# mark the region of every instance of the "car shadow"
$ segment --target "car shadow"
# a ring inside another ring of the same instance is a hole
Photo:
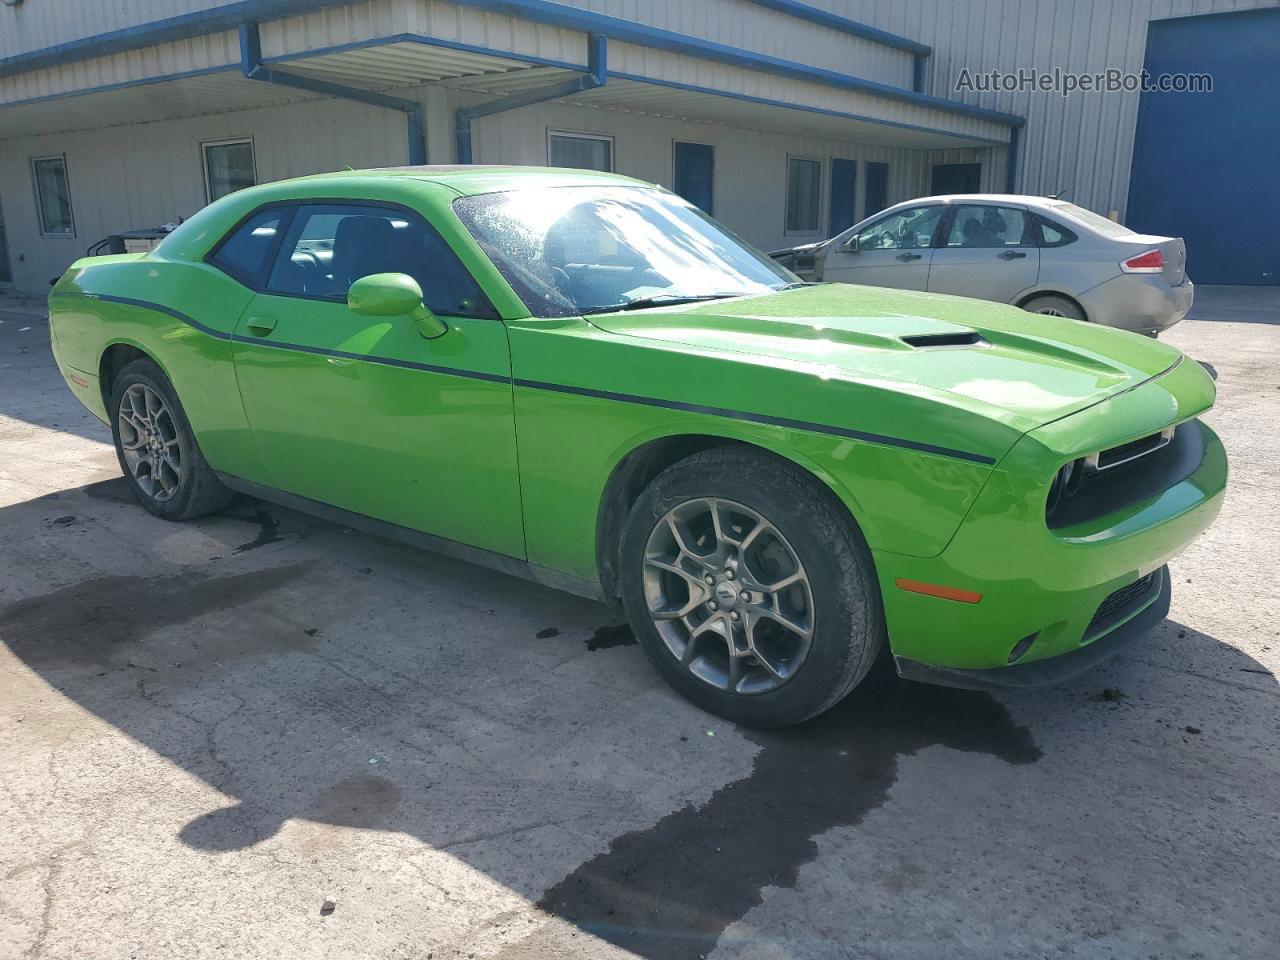
[[[303,821],[407,834],[482,871],[559,920],[510,941],[499,955],[510,960],[552,955],[565,929],[585,932],[650,960],[703,958],[772,889],[790,888],[819,853],[818,838],[837,828],[855,828],[889,799],[905,759],[934,748],[987,757],[1015,783],[1052,748],[1039,740],[1063,711],[1089,714],[1088,750],[1106,749],[1108,731],[1135,702],[1121,690],[1150,687],[1162,668],[1129,657],[1053,694],[1005,698],[898,681],[883,660],[867,683],[836,708],[809,723],[778,731],[740,730],[686,705],[654,678],[613,610],[242,498],[225,514],[178,527],[141,514],[121,480],[60,492],[56,509],[76,519],[59,527],[46,500],[0,508],[0,535],[16,547],[10,561],[38,572],[0,601],[0,639],[22,663],[67,698],[231,799],[172,827],[184,844],[226,854],[274,840],[290,822]],[[1159,630],[1188,650],[1226,647],[1207,635],[1168,623]],[[1238,660],[1240,682],[1265,690],[1275,680],[1263,666],[1228,647]],[[924,842],[937,825],[904,820],[894,828],[904,847]],[[1066,786],[1060,794],[1034,798],[1045,816],[1084,800]],[[139,544],[164,543],[165,554],[119,555],[124,536]],[[74,567],[82,573],[41,584],[38,570]],[[68,561],[97,555],[100,544],[110,561],[96,569]],[[957,832],[949,841],[963,848],[977,839]],[[1274,709],[1246,698],[1240,710]]]

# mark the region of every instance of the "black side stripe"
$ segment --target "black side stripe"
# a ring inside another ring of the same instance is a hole
[[[145,308],[166,314],[199,331],[223,341],[240,342],[313,354],[499,383],[512,382],[519,387],[702,414],[817,433],[933,454],[985,465],[995,465],[995,458],[952,448],[830,425],[703,405],[525,379],[461,369],[315,347],[229,333],[209,327],[178,311],[160,304],[112,295],[69,292],[54,294],[58,296],[79,296]]]
[[[823,424],[773,416],[668,400],[516,378],[515,386],[594,398],[652,406],[819,433],[873,443],[904,448],[987,465],[994,465],[997,461],[992,457],[926,443]]]

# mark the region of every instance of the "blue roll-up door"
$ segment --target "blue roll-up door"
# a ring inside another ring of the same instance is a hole
[[[1145,66],[1153,82],[1163,74],[1210,74],[1212,93],[1144,91],[1141,97],[1132,166],[1126,224],[1139,232],[1179,236],[1187,243],[1187,274],[1198,283],[1280,284],[1280,244],[1275,227],[1280,204],[1280,9],[1152,21],[1149,25]]]
[[[676,141],[674,145],[673,165],[674,169],[674,192],[710,215],[713,211],[714,181],[714,148],[710,145]]]

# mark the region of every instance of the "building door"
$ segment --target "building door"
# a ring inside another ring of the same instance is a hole
[[[1280,151],[1280,113],[1275,104],[1275,69],[1280,60],[1280,9],[1155,20],[1149,23],[1145,67],[1152,78],[1189,73],[1211,75],[1212,92],[1144,92],[1141,96],[1131,172],[1126,224],[1137,232],[1182,237],[1186,243],[1188,275],[1197,283],[1280,284],[1280,246],[1275,239],[1275,215],[1280,209],[1280,177],[1276,173],[1276,158]]]
[[[673,155],[674,191],[709,215],[713,214],[714,188],[714,149],[712,145],[675,141]]]
[[[13,277],[8,254],[3,213],[3,209],[0,207],[0,285],[7,285],[13,283]]]
[[[955,194],[972,194],[980,192],[981,163],[949,163],[932,165],[930,193],[935,196]]]
[[[857,170],[856,161],[847,159],[833,158],[831,162],[831,181],[829,195],[829,212],[828,235],[834,236],[840,233],[855,222],[855,209]]]
[[[889,164],[880,162],[867,162],[865,171],[864,218],[871,216],[888,207],[888,186]]]

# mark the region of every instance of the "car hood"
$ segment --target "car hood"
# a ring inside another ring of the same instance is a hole
[[[1026,431],[1076,412],[1167,371],[1182,358],[1178,350],[1142,336],[1077,321],[1032,314],[1013,307],[973,299],[884,288],[829,283],[760,295],[688,305],[589,316],[589,322],[607,332],[808,369],[818,377],[894,382],[964,398],[968,405],[1010,426]]]

